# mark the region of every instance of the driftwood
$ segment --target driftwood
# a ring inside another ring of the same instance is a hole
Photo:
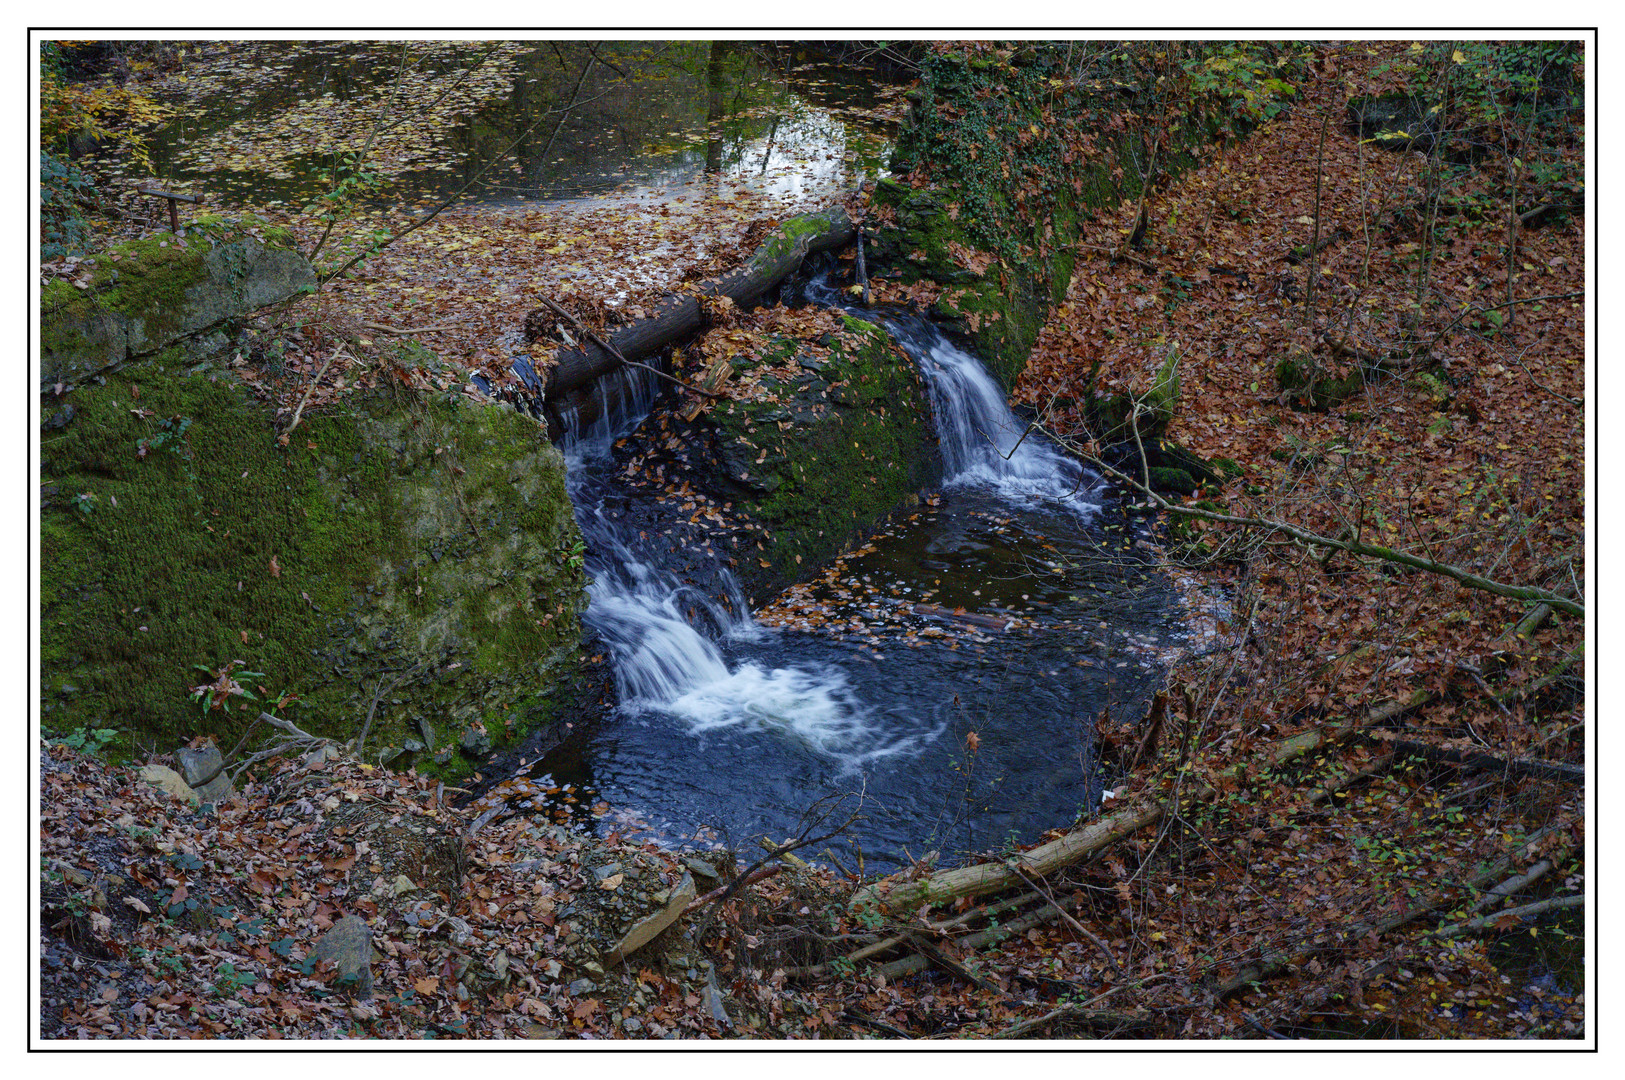
[[[671,295],[659,303],[649,317],[620,328],[602,344],[595,342],[560,351],[546,381],[545,398],[557,402],[619,367],[624,360],[641,360],[703,328],[705,317],[701,301],[706,298],[726,297],[741,306],[755,301],[799,267],[808,254],[841,248],[856,237],[855,227],[842,206],[788,220],[740,268],[728,274],[699,283],[687,292]]]

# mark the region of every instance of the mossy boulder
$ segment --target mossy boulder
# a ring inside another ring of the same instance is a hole
[[[723,400],[691,423],[683,441],[685,462],[705,488],[734,504],[757,539],[740,554],[739,576],[749,592],[760,598],[789,582],[803,579],[927,485],[940,481],[941,470],[926,388],[917,367],[882,328],[858,318],[841,316],[841,329],[812,344],[780,336],[760,360],[782,374],[759,376],[768,393],[755,401]]]
[[[478,404],[458,392],[365,390],[324,411],[311,409],[282,446],[268,406],[229,373],[189,373],[189,357],[174,348],[47,396],[42,446],[41,555],[42,722],[55,729],[108,726],[131,734],[125,753],[205,732],[232,746],[268,695],[292,694],[286,715],[311,732],[351,739],[376,701],[368,751],[417,739],[446,764],[465,731],[482,724],[498,745],[547,720],[559,678],[574,667],[585,583],[561,457],[534,420],[506,406]],[[226,668],[260,701],[229,698],[224,709],[206,710],[188,695]]]
[[[244,314],[289,298],[316,283],[310,264],[291,247],[291,236],[284,230],[252,218],[231,222],[209,218],[188,224],[181,235],[161,233],[110,248],[80,261],[73,277],[54,279],[43,290],[41,304],[41,389],[73,384],[184,340],[193,352],[205,352],[221,343],[214,331]]]
[[[1285,396],[1296,404],[1318,411],[1335,409],[1360,392],[1366,384],[1366,372],[1357,364],[1342,374],[1324,367],[1306,350],[1295,345],[1277,359],[1274,372],[1277,384]]]

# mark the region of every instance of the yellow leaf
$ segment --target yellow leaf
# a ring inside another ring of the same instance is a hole
[[[553,247],[545,250],[544,253],[552,255],[561,254],[569,248],[572,242],[569,240],[563,240]]]
[[[1452,62],[1459,64],[1466,62],[1466,58],[1462,51],[1456,49],[1452,54]]]

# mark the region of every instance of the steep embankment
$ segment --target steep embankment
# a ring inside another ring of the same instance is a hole
[[[193,226],[183,238],[163,234],[85,259],[80,282],[56,281],[46,290],[44,436],[42,442],[42,711],[50,729],[113,728],[125,733],[118,752],[165,751],[199,733],[234,744],[268,700],[310,731],[355,737],[370,716],[373,754],[465,770],[493,746],[543,722],[579,639],[584,580],[560,457],[529,416],[464,396],[462,377],[411,351],[352,373],[349,393],[278,410],[273,378],[220,351],[230,320],[308,284],[310,271],[295,254],[236,233]]]

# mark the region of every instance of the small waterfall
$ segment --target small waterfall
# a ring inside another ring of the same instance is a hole
[[[918,315],[879,312],[847,306],[824,274],[805,285],[808,300],[882,324],[921,367],[929,388],[948,485],[985,489],[1016,503],[1035,498],[1056,501],[1087,517],[1100,509],[1087,499],[1099,477],[1057,450],[1013,415],[1001,387],[977,358],[954,345],[937,327]]]
[[[730,728],[777,731],[815,751],[855,761],[896,748],[874,745],[866,719],[868,712],[851,694],[844,673],[831,666],[767,668],[750,660],[730,665],[723,652],[727,647],[759,640],[771,633],[755,625],[735,577],[718,562],[703,587],[686,582],[664,566],[652,544],[623,522],[613,487],[612,443],[635,428],[651,407],[660,386],[648,372],[624,368],[608,377],[624,382],[594,422],[583,428],[566,412],[563,448],[568,465],[570,494],[589,552],[589,606],[585,620],[609,647],[623,710],[662,713],[682,719],[695,734]]]
[[[613,443],[640,424],[661,389],[651,372],[622,367],[600,393],[605,405],[591,424],[583,426],[569,412],[563,416],[571,498],[589,550],[590,600],[586,621],[609,647],[624,712],[676,717],[693,733],[772,731],[808,749],[855,766],[864,761],[911,751],[940,734],[941,724],[881,724],[876,708],[857,699],[845,672],[829,663],[766,667],[755,659],[773,652],[767,640],[777,633],[755,625],[733,574],[718,561],[698,576],[689,568],[681,579],[653,541],[625,521],[627,499],[614,485]],[[983,490],[1019,505],[1038,499],[1057,501],[1084,515],[1097,508],[1082,498],[1094,477],[1022,426],[1010,412],[1001,390],[976,358],[956,347],[924,318],[857,310],[857,314],[882,322],[921,366],[930,388],[949,484]],[[824,277],[807,286],[808,299],[836,307],[840,298]]]

